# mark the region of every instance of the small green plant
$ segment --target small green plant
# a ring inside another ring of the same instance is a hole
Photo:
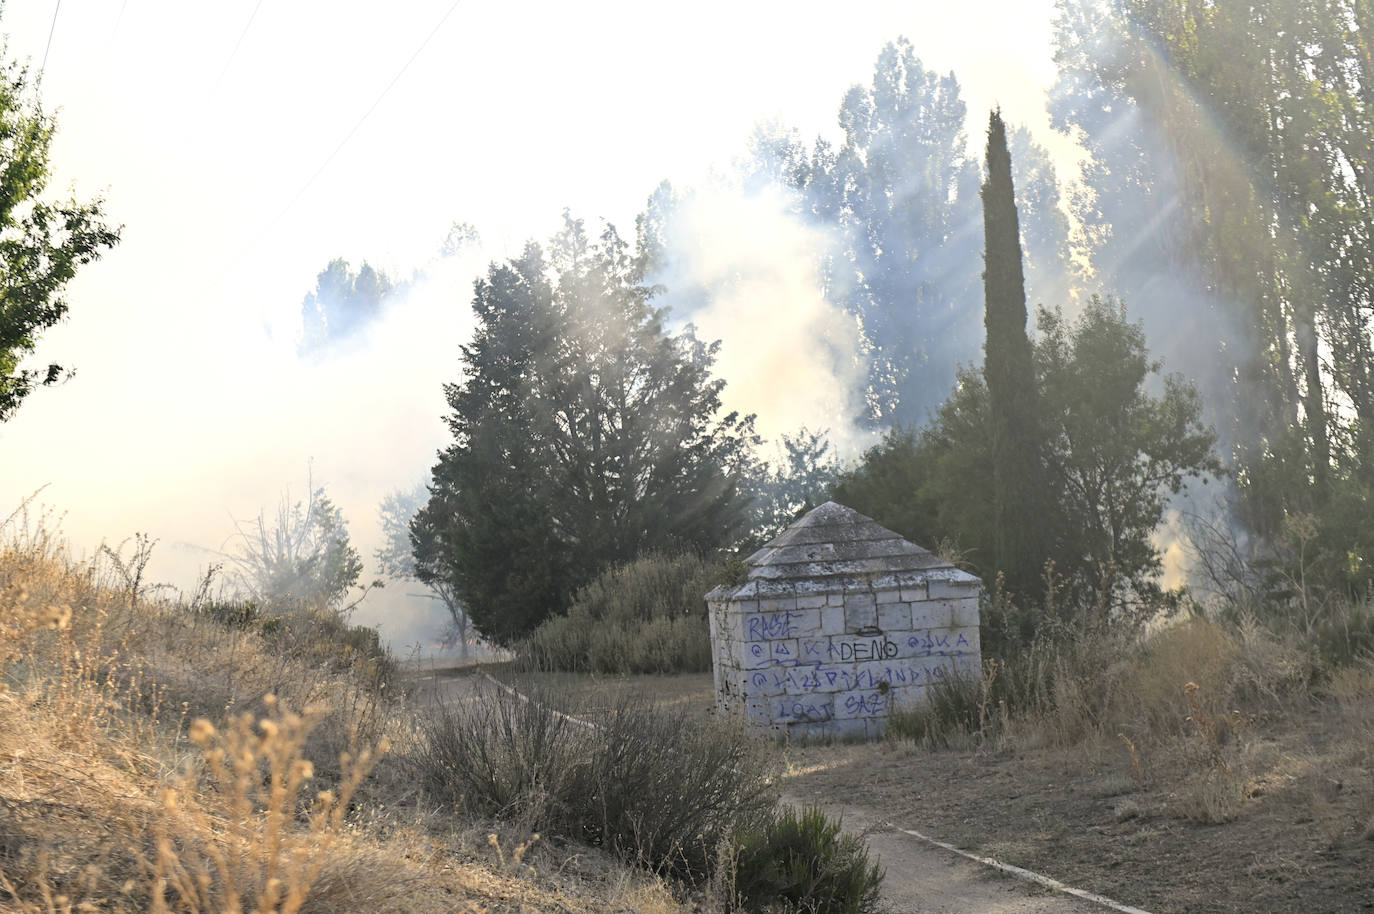
[[[1003,728],[1008,701],[1002,673],[1007,667],[994,658],[984,661],[981,678],[953,673],[937,680],[927,687],[925,702],[893,711],[889,716],[887,732],[890,737],[910,740],[926,748],[936,750],[985,743],[999,736]]]
[[[935,681],[927,687],[925,700],[908,707],[895,709],[890,712],[886,732],[890,737],[909,740],[927,749],[940,750],[968,744],[980,734],[980,708],[984,708],[987,693],[980,681],[968,676],[951,675]]]
[[[720,581],[722,566],[692,554],[650,553],[626,564],[614,566],[577,593],[567,615],[547,619],[517,649],[527,669],[615,674],[701,672],[710,670],[711,658],[704,594]]]
[[[747,832],[740,838],[734,858],[734,897],[742,908],[753,911],[822,912],[829,914],[863,914],[876,910],[884,872],[870,860],[862,839],[842,831],[840,819],[832,819],[814,805],[799,812],[790,806],[761,829]]]

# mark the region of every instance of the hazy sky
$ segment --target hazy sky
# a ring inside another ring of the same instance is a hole
[[[286,487],[301,495],[308,461],[342,506],[368,559],[376,538],[375,506],[385,492],[420,479],[445,441],[440,383],[457,378],[457,347],[468,324],[467,291],[483,257],[502,257],[556,228],[563,207],[631,229],[634,214],[660,179],[690,186],[743,152],[752,125],[766,118],[797,126],[805,137],[838,135],[835,113],[847,87],[868,80],[882,44],[905,34],[927,67],[959,76],[977,144],[989,105],[1033,129],[1065,168],[1075,159],[1071,144],[1049,131],[1043,102],[1053,74],[1048,0],[950,3],[652,2],[511,3],[435,0],[389,3],[71,1],[47,0],[10,0],[0,21],[11,55],[38,69],[51,38],[40,94],[58,111],[53,190],[105,196],[110,219],[125,226],[123,243],[69,286],[70,320],[44,335],[38,357],[76,365],[77,377],[59,389],[38,391],[0,432],[0,517],[43,484],[42,500],[66,512],[64,528],[79,551],[144,530],[159,538],[162,576],[181,582],[233,533],[232,522],[273,504]],[[295,358],[300,302],[329,258],[340,256],[407,276],[428,264],[433,278],[359,350],[318,365]],[[433,265],[453,221],[471,222],[485,240],[479,257]]]

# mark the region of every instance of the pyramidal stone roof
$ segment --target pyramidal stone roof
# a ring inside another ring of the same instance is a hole
[[[706,595],[708,600],[726,600],[923,586],[935,579],[951,584],[977,585],[979,580],[853,509],[828,501],[801,517],[779,536],[745,560],[748,571],[746,583],[735,587],[719,586]]]

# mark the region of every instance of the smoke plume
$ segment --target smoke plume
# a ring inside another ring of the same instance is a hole
[[[721,343],[715,372],[727,382],[722,401],[727,409],[756,414],[758,432],[773,442],[803,426],[830,430],[830,439],[842,456],[855,456],[869,441],[869,433],[859,426],[866,369],[860,331],[854,318],[828,299],[820,268],[836,241],[823,230],[796,217],[787,191],[774,185],[746,194],[721,185],[697,191],[682,199],[668,218],[665,232],[667,268],[654,279],[668,288],[662,303],[672,308],[672,319],[694,324],[701,339]]]

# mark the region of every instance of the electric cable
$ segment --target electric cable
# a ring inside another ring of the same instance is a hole
[[[356,134],[428,45],[463,0],[455,0],[452,4],[402,67],[314,173],[310,176],[277,216],[268,225],[264,234],[276,225],[293,207],[309,189]]]
[[[216,91],[222,82],[238,52],[264,0],[258,0],[243,29],[234,47],[226,61],[217,79],[215,86]]]
[[[43,59],[36,82],[41,84],[46,65],[50,51],[61,2],[61,0],[57,0],[55,5],[53,17]]]

